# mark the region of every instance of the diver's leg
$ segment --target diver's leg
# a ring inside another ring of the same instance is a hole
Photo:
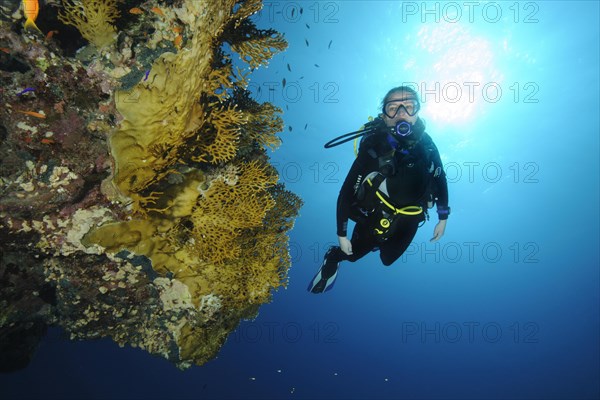
[[[416,234],[421,219],[408,217],[399,221],[396,232],[386,241],[380,245],[380,257],[382,262],[385,266],[389,266],[399,258],[407,249]]]
[[[354,262],[363,257],[374,249],[378,244],[373,236],[372,231],[370,225],[366,223],[364,224],[357,223],[354,228],[353,233],[351,238],[352,250],[353,254],[349,256],[346,256],[348,261]]]
[[[354,262],[366,255],[377,245],[372,234],[370,234],[370,228],[365,224],[357,224],[354,228],[351,239],[352,249],[352,255],[348,255],[343,252],[339,246],[332,246],[327,253],[325,257],[329,262],[338,263],[342,261],[347,261]]]
[[[353,262],[367,254],[374,247],[373,240],[367,235],[368,229],[358,224],[354,228],[351,241],[354,254],[350,255],[345,254],[339,246],[331,246],[325,255],[320,269],[310,283],[307,290],[313,293],[321,293],[330,290],[334,285],[340,262],[345,260]]]

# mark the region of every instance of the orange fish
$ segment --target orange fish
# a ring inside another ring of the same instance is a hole
[[[173,42],[176,48],[179,49],[181,48],[182,40],[183,39],[181,34],[179,34],[174,40]]]
[[[17,112],[31,116],[44,119],[46,118],[46,115],[37,112],[31,111],[23,111],[17,110]]]
[[[2,48],[4,47],[0,48],[0,52],[1,51],[7,54],[10,54],[10,49],[8,48]]]
[[[165,15],[161,9],[157,7],[152,7],[151,10],[153,12],[156,14],[161,16],[164,17]]]
[[[24,14],[27,19],[24,26],[25,29],[29,28],[33,28],[41,32],[37,26],[36,27],[35,21],[38,15],[39,11],[39,5],[38,0],[23,0],[23,4]]]
[[[137,14],[142,14],[143,12],[143,10],[137,7],[136,7],[129,9],[129,13],[139,15]]]
[[[52,39],[53,35],[58,33],[60,31],[56,30],[52,30],[48,32],[46,36],[46,40],[48,40]]]
[[[172,31],[176,33],[181,33],[183,30],[184,29],[180,26],[176,26],[172,28]]]
[[[40,142],[43,144],[53,144],[54,142],[54,140],[46,138],[42,138]]]

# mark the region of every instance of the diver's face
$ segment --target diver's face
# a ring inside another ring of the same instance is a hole
[[[400,121],[404,121],[414,125],[418,118],[419,105],[417,101],[411,93],[403,92],[396,92],[391,95],[385,103],[382,118],[388,127],[393,127]]]

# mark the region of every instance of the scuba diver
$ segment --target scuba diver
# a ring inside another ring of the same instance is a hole
[[[330,148],[362,136],[357,156],[340,190],[337,202],[337,233],[339,246],[331,246],[326,253],[320,269],[310,283],[308,289],[311,293],[321,293],[332,288],[336,278],[340,262],[345,260],[354,262],[372,251],[379,250],[382,263],[388,267],[403,254],[413,239],[419,227],[429,218],[427,210],[435,203],[439,221],[434,228],[432,242],[439,240],[444,234],[449,213],[447,181],[438,150],[431,138],[425,131],[425,124],[418,115],[420,104],[418,93],[406,85],[391,89],[384,97],[381,114],[358,131],[341,136],[327,143],[325,147]],[[347,236],[348,218],[356,222],[350,240]]]

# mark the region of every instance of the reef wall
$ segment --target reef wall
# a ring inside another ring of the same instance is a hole
[[[252,70],[266,64],[274,54],[287,48],[283,36],[272,30],[258,30],[248,18],[262,7],[261,1],[205,0],[125,0],[53,0],[41,7],[37,24],[41,31],[24,30],[20,1],[15,0],[0,8],[0,96],[3,106],[0,115],[0,372],[25,367],[47,326],[59,326],[74,339],[110,337],[121,346],[130,345],[167,358],[181,368],[202,364],[215,356],[229,334],[242,319],[255,317],[260,305],[270,301],[273,290],[286,285],[290,261],[287,236],[303,202],[284,188],[268,159],[267,148],[274,149],[281,143],[277,135],[283,128],[281,110],[271,104],[254,102],[246,88]],[[225,47],[237,52],[249,67],[235,69]]]

